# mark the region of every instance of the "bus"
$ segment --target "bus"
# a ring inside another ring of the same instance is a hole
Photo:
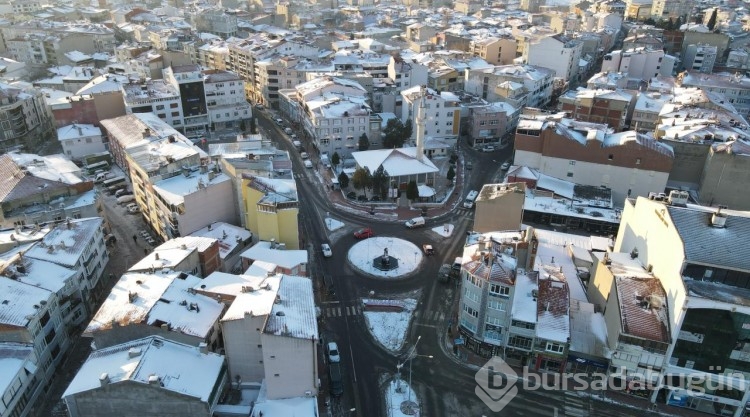
[[[471,190],[467,195],[463,203],[463,207],[468,208],[473,208],[474,206],[475,201],[479,193],[475,190]]]
[[[106,161],[100,161],[86,166],[86,170],[87,170],[89,175],[94,175],[99,170],[101,170],[105,171],[109,169],[109,163]]]
[[[102,186],[105,188],[108,188],[126,181],[126,178],[123,176],[119,176],[113,178],[107,179],[102,182]]]

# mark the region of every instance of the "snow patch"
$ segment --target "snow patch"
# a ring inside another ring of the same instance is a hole
[[[450,237],[452,234],[454,229],[454,225],[450,224],[445,224],[445,225],[433,228],[431,230],[439,235],[443,237]]]
[[[374,339],[386,349],[393,352],[398,352],[403,345],[412,315],[417,303],[415,299],[398,300],[405,309],[400,312],[370,311],[364,311],[364,315],[367,327]]]
[[[383,278],[396,278],[412,272],[418,267],[422,260],[423,256],[420,248],[408,241],[393,237],[371,237],[355,244],[348,252],[348,259],[351,264],[362,271],[368,274]],[[388,249],[389,256],[398,259],[398,267],[389,271],[382,271],[373,267],[373,258],[384,255],[384,249]]]
[[[413,417],[402,412],[401,408],[401,404],[405,401],[409,400],[419,405],[419,402],[415,392],[411,388],[405,380],[392,380],[387,386],[385,390],[385,397],[386,401],[387,415],[393,417]]]
[[[344,223],[335,219],[331,218],[325,218],[325,222],[326,226],[329,231],[334,231],[339,229],[343,227]]]

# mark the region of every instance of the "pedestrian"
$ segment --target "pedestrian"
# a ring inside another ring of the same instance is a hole
[[[135,235],[132,236],[135,243],[137,243],[137,235],[133,234]]]
[[[148,248],[144,248],[144,255],[148,255],[149,253],[149,252]]]

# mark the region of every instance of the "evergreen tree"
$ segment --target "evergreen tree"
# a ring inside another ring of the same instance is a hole
[[[452,183],[454,179],[456,174],[453,166],[450,166],[446,176],[447,180],[451,183]]]
[[[349,183],[349,178],[348,176],[345,172],[341,172],[338,177],[339,184],[340,188],[345,189],[348,187]]]
[[[374,173],[371,178],[371,184],[374,194],[380,196],[382,200],[386,198],[390,182],[390,177],[388,173],[381,164],[381,166]]]
[[[334,169],[340,164],[341,160],[339,155],[338,152],[334,152],[334,153],[331,158],[331,161],[330,161],[334,168]]]
[[[416,181],[413,180],[409,182],[407,186],[406,195],[409,200],[416,200],[419,196],[418,189]]]
[[[370,145],[369,140],[365,132],[360,137],[358,143],[358,150],[360,151],[364,151],[368,150]]]

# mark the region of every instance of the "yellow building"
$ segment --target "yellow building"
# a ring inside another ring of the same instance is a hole
[[[299,206],[295,182],[292,180],[263,178],[243,173],[242,184],[242,198],[244,206],[246,228],[255,232],[261,241],[273,241],[284,244],[287,249],[300,249],[298,220]]]

